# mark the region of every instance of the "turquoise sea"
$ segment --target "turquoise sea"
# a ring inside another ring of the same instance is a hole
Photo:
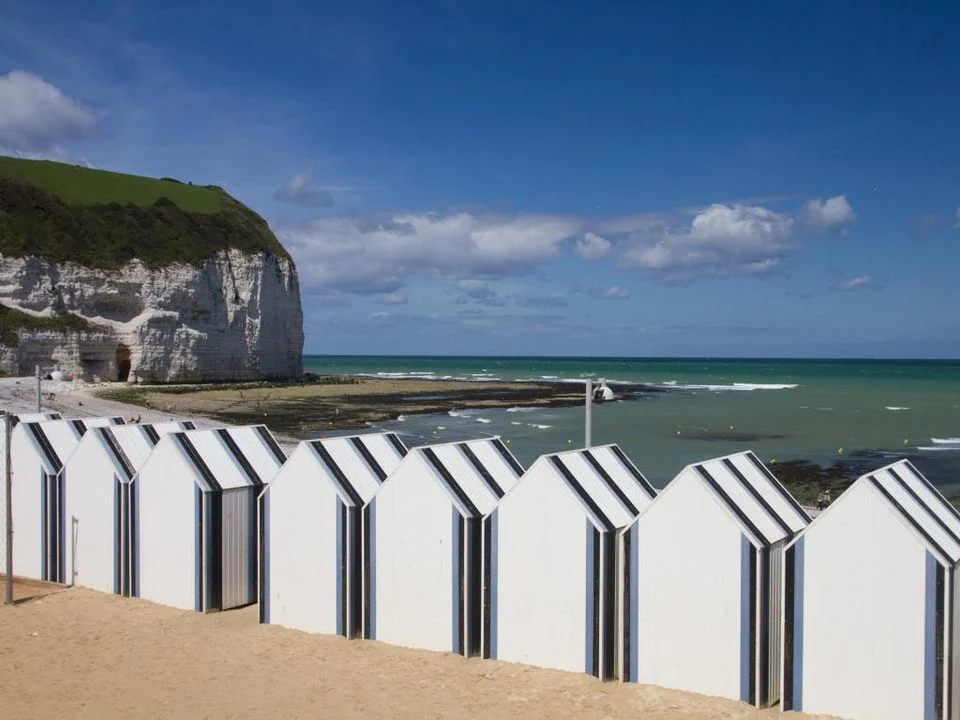
[[[320,373],[490,381],[565,381],[582,384],[587,378],[606,378],[616,393],[617,382],[646,383],[662,390],[637,399],[594,406],[593,444],[617,442],[654,484],[662,486],[688,463],[749,448],[766,460],[809,460],[825,466],[849,457],[878,466],[906,456],[949,494],[960,494],[960,361],[789,360],[684,358],[666,359],[506,357],[434,357],[306,356],[305,370]],[[458,440],[489,435],[502,435],[521,461],[527,464],[540,455],[584,444],[584,414],[582,408],[539,409],[511,408],[400,418],[377,427],[403,433],[410,444]]]

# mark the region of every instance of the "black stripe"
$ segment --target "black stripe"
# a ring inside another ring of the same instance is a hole
[[[518,478],[524,474],[524,469],[512,454],[506,447],[500,438],[494,438],[493,444],[505,461],[513,470]]]
[[[491,594],[492,572],[491,562],[492,556],[492,536],[493,514],[484,518],[482,526],[483,542],[483,574],[482,607],[483,617],[482,621],[483,631],[483,641],[481,651],[481,657],[489,659],[491,648]]]
[[[874,487],[878,489],[883,495],[901,514],[920,535],[934,548],[940,553],[943,558],[949,559],[951,557],[917,521],[892,495],[872,474],[869,478]]]
[[[139,596],[138,573],[137,565],[139,553],[139,534],[138,526],[139,504],[139,482],[135,481],[131,485],[129,504],[129,560],[130,594],[135,597]]]
[[[349,573],[350,583],[348,596],[349,600],[349,624],[347,638],[356,638],[361,636],[362,628],[362,609],[363,605],[362,586],[362,576],[363,566],[359,556],[361,552],[361,508],[358,506],[347,509],[347,518],[349,522],[349,531],[347,536],[349,543]]]
[[[262,487],[264,483],[245,455],[232,437],[227,429],[219,429],[215,431],[240,465],[252,485],[256,487]]]
[[[381,483],[386,479],[386,473],[363,442],[361,438],[356,436],[350,439],[353,445],[362,456],[368,466]]]
[[[782,709],[787,710],[795,709],[793,703],[794,690],[793,685],[794,666],[795,580],[795,546],[792,546],[785,551],[784,566],[784,605],[783,609],[784,621],[783,656],[782,660],[784,668],[782,694]]]
[[[123,596],[127,597],[131,596],[130,550],[131,546],[130,537],[130,519],[126,510],[130,506],[131,486],[130,482],[120,482],[121,498],[121,529],[126,531],[125,537],[121,534],[121,542],[119,562],[121,578],[121,591]],[[126,558],[126,563],[122,562]]]
[[[352,485],[330,454],[321,441],[317,440],[310,443],[320,459],[328,469],[349,499],[353,505],[360,507],[364,504],[360,495]]]
[[[603,644],[603,661],[600,677],[604,679],[614,679],[616,651],[615,644],[616,604],[616,560],[615,533],[604,533],[603,538],[603,552],[602,556],[603,566],[604,589],[601,603]]]
[[[477,518],[470,518],[465,521],[467,551],[465,555],[467,562],[467,603],[468,617],[465,624],[467,632],[465,654],[468,658],[479,655],[481,650],[480,642],[481,638],[481,608],[483,563],[482,558],[483,546],[481,538],[482,532],[481,520]]]
[[[147,437],[151,445],[154,446],[159,442],[159,434],[153,425],[141,425],[142,430]],[[193,429],[192,427],[185,429]]]
[[[466,583],[466,565],[464,548],[465,536],[465,521],[462,515],[457,516],[457,537],[455,545],[459,552],[458,565],[458,625],[460,630],[454,652],[461,655],[465,655],[464,638],[467,630],[465,621]]]
[[[131,462],[123,450],[118,444],[114,435],[108,428],[97,428],[97,431],[108,445],[111,451],[120,463],[126,475],[126,479],[129,480],[134,476],[135,472]]]
[[[601,565],[600,544],[601,532],[594,527],[593,531],[593,568],[594,572],[593,583],[593,616],[592,620],[593,628],[592,666],[593,670],[592,674],[597,678],[601,678],[600,657],[600,618],[602,609],[600,595]]]
[[[714,491],[719,495],[721,499],[728,508],[740,521],[745,527],[749,529],[760,542],[764,544],[770,544],[766,537],[761,533],[757,527],[743,511],[730,497],[706,469],[703,465],[695,465],[695,469]]]
[[[617,445],[610,445],[609,448],[616,456],[620,462],[641,486],[645,488],[651,497],[657,496],[656,490],[635,466]]]
[[[766,465],[765,466],[753,452],[747,452],[746,455],[752,464],[762,473],[768,478],[775,489],[807,523],[811,522],[811,518],[809,515],[791,494],[773,474]]]
[[[940,528],[950,537],[960,545],[960,538],[940,517],[903,479],[894,469],[888,468],[889,473],[893,476],[898,483],[920,506],[926,509]]]
[[[606,471],[595,457],[590,450],[582,450],[581,454],[601,477],[608,488],[628,510],[631,514],[635,516],[639,514],[639,509],[631,502],[629,498]]]
[[[280,465],[284,464],[287,458],[284,452],[266,426],[260,425],[254,427],[264,442],[268,447]]]
[[[612,522],[600,508],[594,500],[584,489],[574,476],[561,460],[559,456],[551,455],[549,459],[570,487],[588,507],[607,531],[612,531],[616,529]]]
[[[623,590],[621,594],[622,604],[622,612],[621,616],[622,628],[621,636],[623,649],[622,658],[623,665],[622,672],[622,679],[629,682],[633,676],[633,669],[631,665],[632,640],[631,595],[633,569],[632,564],[632,537],[636,530],[636,526],[632,526],[622,535],[621,546],[623,554]]]
[[[372,587],[372,569],[370,559],[373,551],[370,546],[371,540],[371,519],[372,505],[368,504],[362,509],[363,527],[363,536],[362,559],[364,577],[363,610],[363,637],[371,640],[370,623],[370,618]]]
[[[26,426],[34,437],[48,461],[52,466],[55,472],[60,470],[63,466],[63,464],[46,435],[37,423],[27,423]]]
[[[348,548],[347,507],[342,501],[338,501],[338,512],[340,516],[340,544],[341,554],[339,558],[340,596],[339,600],[340,608],[340,626],[343,636],[349,638],[348,617],[349,594],[348,589]]]
[[[770,641],[770,588],[771,584],[770,569],[770,549],[765,547],[760,553],[759,589],[760,593],[759,621],[760,627],[759,666],[759,707],[766,707],[769,703],[769,689]]]
[[[441,477],[450,492],[456,496],[458,500],[462,503],[472,517],[478,517],[480,514],[478,509],[455,480],[447,469],[442,463],[431,448],[427,447],[422,449],[423,454]]]
[[[112,417],[114,418],[110,418],[110,424],[117,426],[121,425],[125,425],[125,420],[121,417]]]
[[[210,563],[209,565],[210,593],[208,605],[211,609],[222,610],[222,586],[223,582],[222,563],[222,538],[222,493],[206,493],[205,498],[209,504],[211,520],[209,530],[210,543],[209,552]]]
[[[114,495],[115,499],[114,516],[114,535],[115,539],[114,558],[114,593],[124,595],[122,583],[122,526],[121,521],[123,497],[122,490],[122,484],[119,478],[115,476]]]
[[[49,476],[46,472],[41,472],[41,519],[42,523],[41,534],[41,580],[49,580],[49,571],[48,569],[49,563],[48,533],[49,515],[48,498],[49,492]]]
[[[195,424],[191,421],[183,421],[181,424],[183,430],[195,430],[196,428]]]
[[[944,679],[945,651],[944,628],[945,621],[944,614],[944,600],[945,572],[943,566],[938,563],[936,574],[936,608],[935,635],[937,643],[936,648],[935,677],[935,720],[944,720]]]
[[[910,461],[906,460],[903,463],[913,474],[917,478],[930,488],[933,494],[937,499],[941,506],[951,514],[960,522],[960,511],[944,498],[941,492],[926,479],[916,468]]]
[[[488,488],[499,499],[503,497],[504,492],[489,472],[487,468],[481,463],[467,443],[461,443],[457,446],[466,457],[474,468],[481,476]]]
[[[757,671],[756,667],[757,655],[757,616],[758,612],[757,599],[757,582],[758,578],[757,557],[757,550],[751,546],[749,556],[749,567],[750,577],[749,590],[750,594],[749,603],[750,628],[749,635],[749,687],[748,702],[752,705],[757,705]]]
[[[408,451],[406,447],[396,434],[392,433],[387,433],[386,436],[401,457],[405,457]]]
[[[175,433],[173,436],[188,456],[211,490],[219,492],[222,488],[210,469],[187,436],[182,433]]]
[[[266,515],[266,492],[258,497],[258,507],[259,525],[258,529],[259,545],[258,590],[258,614],[260,623],[266,623],[268,619],[266,616],[267,600],[266,574],[265,567],[267,560],[267,545],[266,530],[268,522]]]
[[[953,658],[955,629],[952,622],[950,632],[945,639],[946,647],[945,656],[946,654],[945,673],[948,680],[946,687],[946,695],[944,699],[944,705],[948,713],[952,707],[953,695]],[[945,600],[946,606],[944,610],[944,617],[954,618],[954,584],[956,581],[956,573],[952,568],[945,580],[948,589]]]
[[[207,558],[208,550],[206,539],[205,528],[206,525],[205,518],[204,494],[199,485],[195,485],[195,503],[199,503],[199,507],[198,520],[196,530],[195,545],[199,553],[199,557],[197,560],[201,565],[201,570],[197,588],[199,597],[197,610],[201,612],[205,611],[206,583],[207,572],[209,571]]]
[[[56,575],[57,581],[61,583],[65,582],[66,549],[65,534],[66,513],[65,512],[65,476],[63,471],[56,477],[57,507],[57,521],[54,529],[56,534],[56,564],[57,562]]]
[[[86,426],[84,421],[78,419],[74,420],[68,421],[74,429],[77,434],[82,437],[86,431]]]
[[[736,478],[747,491],[764,509],[772,518],[785,534],[787,537],[791,537],[794,533],[788,523],[779,515],[759,492],[745,477],[729,458],[724,458],[722,461],[725,466]]]

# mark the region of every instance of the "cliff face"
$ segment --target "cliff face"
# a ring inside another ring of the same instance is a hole
[[[25,329],[18,331],[18,343],[0,346],[0,369],[8,373],[31,373],[37,363],[45,370],[58,368],[78,377],[154,382],[187,382],[296,377],[302,373],[302,319],[297,272],[292,260],[267,251],[250,253],[224,248],[199,264],[175,263],[152,268],[134,259],[117,269],[93,268],[71,262],[57,262],[36,257],[0,257],[0,303],[33,315],[51,316],[72,313],[98,326],[90,331],[53,332]]]

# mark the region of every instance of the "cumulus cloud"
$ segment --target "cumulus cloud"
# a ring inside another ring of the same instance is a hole
[[[387,293],[389,294],[384,294],[377,297],[376,302],[383,305],[405,305],[409,302],[406,296],[398,293]]]
[[[98,125],[97,117],[91,110],[67,96],[59,89],[41,78],[24,71],[14,70],[0,77],[0,146],[12,152],[42,154],[57,150],[61,143],[79,139],[96,134]]]
[[[276,200],[299,206],[315,208],[334,206],[334,199],[332,193],[327,189],[311,187],[314,172],[313,168],[308,168],[302,172],[293,174],[273,195]]]
[[[628,290],[619,286],[614,286],[604,289],[599,289],[591,293],[595,298],[602,299],[611,299],[620,300],[627,299],[631,296]]]
[[[488,216],[466,212],[448,213],[401,213],[378,218],[342,216],[318,219],[306,224],[278,228],[278,233],[296,259],[301,275],[307,283],[359,294],[395,293],[413,276],[450,279],[496,277],[525,274],[561,253],[563,243],[581,231],[582,222],[577,218],[544,215]]]
[[[833,289],[843,291],[853,291],[867,288],[873,286],[873,279],[868,275],[861,275],[835,285]]]
[[[611,242],[603,237],[595,234],[591,232],[587,232],[575,245],[575,252],[582,258],[589,261],[600,259],[609,255],[612,248]]]
[[[570,304],[566,295],[562,293],[551,293],[544,295],[525,295],[515,297],[514,301],[517,306],[532,308],[565,307]]]
[[[790,239],[793,221],[789,216],[758,206],[714,204],[696,213],[689,225],[674,226],[662,219],[652,219],[629,236],[621,264],[658,273],[671,280],[690,280],[698,277],[761,274],[774,269],[791,248]]]
[[[487,281],[471,278],[467,278],[456,282],[455,287],[459,294],[455,300],[457,304],[477,303],[497,307],[501,307],[507,304],[507,298],[494,290]]]
[[[851,224],[856,220],[857,216],[845,195],[839,195],[823,200],[819,198],[812,199],[806,203],[803,214],[804,220],[809,227],[816,232],[823,233]]]

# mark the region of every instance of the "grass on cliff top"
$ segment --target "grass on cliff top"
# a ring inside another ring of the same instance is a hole
[[[0,303],[0,343],[9,347],[15,346],[19,343],[18,330],[34,331],[71,332],[88,332],[102,329],[102,328],[74,314],[67,314],[51,317],[36,317]]]
[[[52,161],[40,161],[0,156],[0,176],[42,188],[69,204],[86,206],[112,203],[137,205],[143,207],[152,205],[162,197],[169,200],[180,209],[187,212],[209,214],[221,211],[223,193],[215,188],[189,185],[170,179],[157,179],[76,166]]]

